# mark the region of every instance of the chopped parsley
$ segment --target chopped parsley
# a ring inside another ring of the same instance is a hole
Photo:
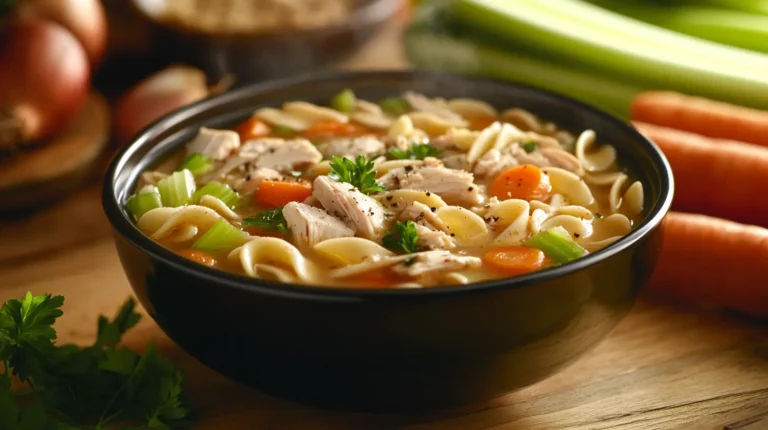
[[[4,429],[138,429],[168,429],[179,428],[190,424],[187,418],[189,411],[181,401],[183,374],[157,352],[151,342],[142,355],[118,345],[125,332],[137,324],[141,316],[134,311],[135,303],[132,298],[126,301],[112,320],[102,316],[98,320],[97,338],[91,346],[60,345],[55,343],[57,335],[53,325],[62,314],[63,297],[48,294],[36,295],[27,292],[22,300],[8,300],[0,309],[0,359],[5,365],[0,377],[0,426]],[[25,384],[26,388],[12,388],[13,378]]]
[[[387,233],[383,238],[382,242],[385,247],[393,251],[408,254],[414,253],[418,251],[417,245],[418,241],[418,233],[415,224],[411,221],[402,222],[398,221],[395,225],[394,230]]]
[[[275,209],[262,212],[256,216],[243,219],[241,224],[245,227],[257,227],[269,232],[278,232],[282,234],[287,234],[288,232],[287,222],[282,213],[282,206]]]
[[[603,219],[603,216],[599,213],[594,213],[594,217],[597,219]]]
[[[370,194],[385,191],[385,188],[375,180],[376,173],[373,161],[369,161],[363,156],[359,156],[353,161],[347,158],[333,156],[330,164],[331,170],[330,177],[336,181],[348,183],[355,187],[361,192],[365,194]]]
[[[428,144],[412,143],[406,151],[394,147],[389,149],[388,154],[392,159],[404,159],[423,160],[427,157],[433,156],[431,157],[439,156],[442,152],[442,150],[433,146]]]
[[[526,152],[527,153],[531,153],[535,151],[538,145],[535,141],[528,141],[530,142],[523,143],[521,146]]]

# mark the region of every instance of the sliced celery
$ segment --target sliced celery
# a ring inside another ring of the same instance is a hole
[[[619,76],[640,81],[653,88],[674,90],[759,108],[768,108],[768,56],[687,36],[632,19],[579,0],[542,1],[538,0],[517,0],[513,2],[490,0],[456,0],[451,9],[452,16],[467,25],[493,32],[498,38],[511,46],[524,46],[564,63],[580,64],[596,70],[603,76]]]
[[[411,106],[404,98],[400,97],[388,97],[383,99],[378,103],[384,112],[394,116],[398,116],[407,113],[411,110]]]
[[[234,207],[239,202],[240,198],[239,194],[236,192],[228,185],[213,181],[198,189],[194,194],[192,198],[193,201],[197,202],[205,195],[210,195],[219,199],[229,207]]]
[[[526,244],[531,247],[539,249],[546,255],[558,264],[564,264],[579,258],[583,256],[586,252],[585,250],[569,238],[559,232],[552,230],[546,230],[538,233],[529,238]]]
[[[160,181],[157,185],[162,201],[163,205],[167,207],[177,207],[185,205],[191,202],[193,194],[196,188],[195,180],[191,172],[185,169],[174,173]]]
[[[214,254],[230,251],[242,245],[248,241],[249,235],[231,224],[222,217],[204,234],[194,243],[192,247],[199,250]]]
[[[212,161],[206,156],[200,153],[194,153],[185,160],[180,167],[180,170],[186,169],[190,171],[193,175],[199,175],[204,174],[212,170]]]
[[[126,203],[126,208],[133,217],[136,222],[147,212],[156,208],[162,207],[161,197],[156,187],[152,186],[148,186],[143,188],[128,199]]]
[[[351,113],[355,110],[357,99],[355,93],[350,89],[346,89],[335,96],[334,96],[330,103],[331,107],[343,113]]]

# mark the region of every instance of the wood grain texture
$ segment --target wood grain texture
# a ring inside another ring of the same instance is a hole
[[[127,346],[141,350],[149,339],[187,373],[187,388],[196,411],[200,429],[411,429],[415,430],[536,429],[713,429],[768,430],[768,327],[736,317],[696,311],[670,305],[641,302],[606,341],[571,367],[545,381],[489,403],[453,410],[411,415],[372,415],[326,411],[269,397],[216,374],[176,347],[147,317],[127,336]],[[66,295],[65,314],[57,325],[60,342],[86,343],[95,337],[97,314],[112,314],[130,292],[111,240],[109,226],[101,211],[98,182],[60,204],[21,221],[0,223],[0,301],[22,296],[26,290]],[[402,68],[405,64],[397,43],[401,23],[394,22],[347,66],[371,68]]]

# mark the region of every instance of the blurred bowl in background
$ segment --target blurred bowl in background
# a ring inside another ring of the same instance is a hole
[[[132,4],[151,25],[153,55],[161,55],[170,62],[179,62],[202,68],[211,79],[217,80],[229,74],[235,74],[238,86],[251,82],[302,73],[312,69],[324,68],[340,61],[352,54],[375,34],[403,5],[402,0],[354,0],[350,18],[343,23],[311,30],[290,30],[283,33],[214,33],[200,31],[167,22],[162,16],[169,0],[132,0]]]

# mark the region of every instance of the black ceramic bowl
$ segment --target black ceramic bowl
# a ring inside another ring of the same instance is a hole
[[[392,17],[403,4],[403,0],[355,0],[351,18],[345,23],[317,29],[265,34],[252,34],[244,33],[232,34],[200,32],[163,22],[159,14],[167,0],[131,0],[136,10],[146,19],[151,29],[153,51],[166,61],[187,63],[201,68],[214,80],[230,73],[237,77],[237,84],[273,78],[284,77],[330,65],[344,59],[370,39],[388,19]]]
[[[138,298],[163,330],[184,349],[216,371],[269,393],[301,401],[347,409],[376,410],[438,408],[486,400],[546,378],[573,361],[600,342],[630,310],[641,287],[646,283],[655,265],[662,235],[661,222],[672,202],[672,179],[669,165],[657,147],[625,123],[584,104],[534,88],[488,80],[421,72],[340,72],[296,78],[247,87],[176,111],[148,128],[115,158],[104,185],[103,204],[112,225],[121,262]],[[134,226],[122,207],[140,172],[164,154],[178,148],[202,126],[228,127],[245,118],[257,107],[298,99],[322,102],[347,86],[364,98],[375,99],[413,89],[431,96],[480,98],[500,107],[520,106],[573,130],[589,128],[616,147],[622,162],[645,184],[645,219],[628,235],[611,246],[570,264],[520,277],[470,285],[402,290],[365,290],[278,284],[246,278],[199,265],[179,256],[147,238]]]

